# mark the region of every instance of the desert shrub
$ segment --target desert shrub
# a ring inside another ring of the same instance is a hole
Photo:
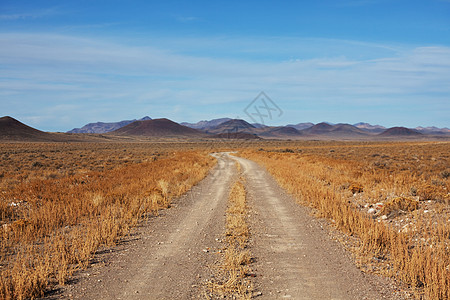
[[[435,196],[436,187],[434,187],[431,185],[424,185],[418,189],[417,196],[419,196],[419,200],[423,201],[426,200],[433,200]]]
[[[354,194],[358,193],[362,193],[363,192],[363,188],[362,185],[358,184],[352,184],[349,186],[349,190]]]
[[[408,211],[410,212],[415,210],[419,208],[419,203],[417,200],[409,198],[403,197],[394,197],[396,198],[391,199],[385,203],[380,213],[383,214],[387,215],[393,212],[401,210],[402,211]]]

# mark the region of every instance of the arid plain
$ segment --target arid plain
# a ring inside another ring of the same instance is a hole
[[[25,140],[1,143],[0,204],[1,229],[0,266],[1,270],[0,297],[7,299],[47,298],[106,299],[164,299],[221,298],[366,299],[449,299],[450,259],[449,253],[450,222],[450,143],[444,139],[407,139],[403,141],[344,141],[243,139],[236,136],[213,138],[197,136],[182,139],[140,138],[130,135],[111,136],[87,135],[84,142],[81,134],[54,134],[65,138],[69,135],[72,141],[32,142]]]

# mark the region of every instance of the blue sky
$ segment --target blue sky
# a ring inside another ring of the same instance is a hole
[[[268,125],[321,121],[353,123],[361,121],[388,126],[429,126],[450,127],[450,0],[402,1],[398,0],[270,1],[120,1],[40,1],[0,0],[0,115],[10,115],[38,129],[49,131],[66,131],[90,122],[140,118],[147,115],[153,118],[166,117],[179,122],[190,122],[221,117],[239,117],[249,120],[244,111],[247,105],[263,90],[284,113],[265,120]]]

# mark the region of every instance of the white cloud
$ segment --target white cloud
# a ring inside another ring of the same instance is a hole
[[[239,115],[246,102],[250,101],[263,89],[282,105],[288,106],[295,102],[309,101],[321,109],[332,103],[359,107],[369,106],[376,101],[381,106],[418,104],[427,101],[441,111],[449,108],[442,95],[450,96],[450,47],[418,47],[381,45],[350,41],[311,39],[274,38],[246,40],[229,38],[207,39],[149,39],[146,45],[133,45],[112,41],[70,36],[46,34],[26,34],[2,33],[0,37],[0,59],[2,66],[0,70],[0,110],[8,112],[10,101],[27,102],[28,108],[77,104],[78,109],[66,110],[74,122],[80,122],[80,113],[90,108],[110,119],[113,110],[120,120],[120,114],[154,114],[182,119],[182,113],[197,116],[210,105],[223,107],[225,115]],[[245,52],[257,54],[260,48],[264,53],[263,57],[240,55]],[[218,47],[221,51],[207,52]],[[154,111],[142,112],[145,107]],[[314,48],[319,54],[314,57]],[[228,50],[234,54],[228,55]]]

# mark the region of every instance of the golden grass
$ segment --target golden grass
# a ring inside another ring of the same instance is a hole
[[[235,182],[230,192],[229,203],[226,213],[226,246],[223,261],[220,267],[221,271],[225,274],[221,283],[214,283],[212,286],[212,292],[221,296],[230,296],[234,299],[251,299],[252,295],[252,285],[248,277],[250,273],[251,255],[250,251],[247,249],[248,245],[250,232],[246,218],[248,210],[243,178],[241,178]],[[240,165],[237,163],[238,169],[240,169]]]
[[[360,243],[353,248],[363,269],[395,277],[414,289],[417,298],[436,299],[450,299],[450,237],[449,180],[445,173],[449,166],[449,143],[392,143],[388,144],[372,143],[364,144],[331,144],[327,147],[323,146],[303,148],[299,151],[281,151],[277,149],[254,151],[244,151],[242,155],[263,164],[282,186],[296,197],[303,203],[316,208],[319,215],[332,220],[336,227],[349,235],[356,237]],[[368,213],[371,207],[376,214]]]
[[[205,176],[215,161],[205,152],[179,151],[155,155],[145,144],[141,149],[135,145],[126,145],[132,150],[116,145],[119,149],[114,149],[114,145],[106,145],[104,151],[117,154],[115,159],[113,154],[109,168],[98,169],[96,154],[99,159],[105,155],[98,145],[85,145],[83,150],[80,145],[71,146],[79,149],[70,153],[56,152],[64,164],[72,165],[72,171],[51,177],[43,175],[51,171],[52,167],[43,168],[42,172],[25,170],[26,178],[19,169],[10,168],[4,176],[7,182],[1,182],[0,207],[1,224],[0,233],[2,237],[0,245],[0,299],[21,299],[42,297],[47,289],[55,284],[63,285],[76,269],[86,267],[99,247],[114,245],[120,237],[124,235],[144,217],[156,214],[158,210],[169,206],[171,199],[184,193]],[[16,147],[23,152],[17,155],[27,156],[26,145],[7,145],[7,147]],[[92,152],[88,161],[81,160],[77,162],[80,153]],[[127,151],[135,154],[127,154],[127,162],[120,163],[122,153]],[[16,156],[10,160],[15,164],[20,165]],[[64,144],[58,147],[69,147]]]

